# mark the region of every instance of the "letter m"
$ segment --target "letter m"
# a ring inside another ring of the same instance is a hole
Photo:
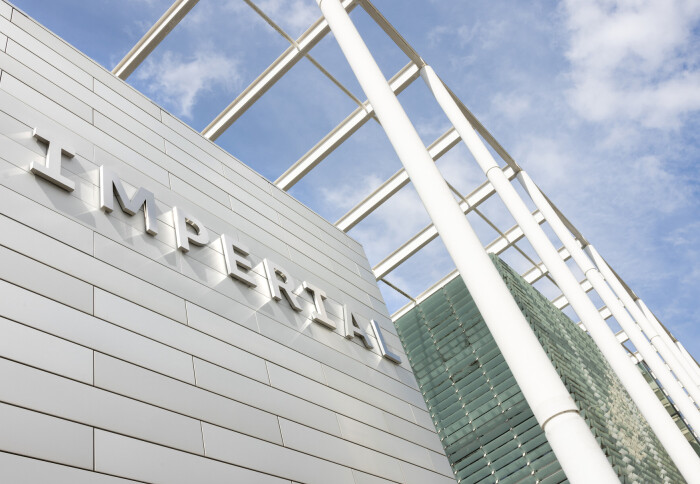
[[[151,235],[157,235],[157,217],[154,194],[140,186],[132,198],[129,197],[119,177],[111,171],[103,166],[99,168],[100,188],[100,208],[109,213],[113,211],[114,207],[114,199],[115,195],[123,211],[132,216],[144,206],[145,225],[146,232]]]

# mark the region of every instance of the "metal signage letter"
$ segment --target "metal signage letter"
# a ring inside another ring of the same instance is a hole
[[[188,252],[190,248],[189,245],[190,242],[197,246],[205,246],[209,241],[209,236],[208,231],[203,224],[186,212],[178,207],[173,207],[173,216],[177,248],[183,252]],[[187,226],[193,227],[194,234],[187,231]]]
[[[73,159],[75,151],[71,148],[62,145],[54,141],[52,142],[42,130],[35,128],[32,135],[39,141],[47,145],[47,151],[44,165],[42,165],[32,162],[30,166],[30,171],[34,174],[43,178],[69,192],[73,191],[76,183],[61,174],[61,154]]]
[[[382,356],[397,364],[401,364],[401,358],[397,355],[390,351],[383,337],[382,331],[378,324],[375,320],[371,319],[370,321],[370,325],[374,333],[376,339],[378,343],[379,349]]]
[[[330,329],[335,329],[336,327],[335,323],[328,317],[325,307],[324,301],[327,297],[324,291],[305,281],[302,284],[301,289],[306,291],[312,295],[315,308],[311,315],[311,319],[315,322],[320,324]]]
[[[373,345],[365,330],[360,327],[356,317],[352,310],[350,308],[346,303],[344,306],[344,324],[345,338],[351,339],[356,336],[361,339],[365,347],[369,349],[373,348]]]
[[[228,275],[252,288],[257,286],[250,273],[252,266],[248,258],[249,252],[248,248],[240,242],[234,242],[233,237],[223,233],[220,238],[225,260],[227,275]]]
[[[114,195],[115,195],[123,211],[132,216],[144,206],[144,212],[146,232],[151,235],[157,235],[157,216],[154,197],[153,193],[140,186],[134,196],[130,199],[122,183],[118,176],[103,166],[99,168],[100,188],[100,208],[109,213],[113,211],[114,207]]]
[[[292,309],[298,312],[302,310],[298,297],[295,295],[291,279],[288,275],[289,273],[277,264],[265,258],[263,262],[272,299],[279,301],[284,295]]]

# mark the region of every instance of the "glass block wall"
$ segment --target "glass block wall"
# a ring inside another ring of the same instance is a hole
[[[558,483],[568,482],[545,437],[461,278],[455,278],[394,322],[458,482],[465,483]],[[623,483],[680,483],[685,482],[590,337],[498,257],[492,256],[494,263],[581,411],[585,419]]]
[[[641,362],[638,366],[642,372],[645,378],[653,390],[681,431],[697,454],[700,455],[700,445],[675,407],[668,398],[654,378],[649,367],[647,366],[645,362]]]

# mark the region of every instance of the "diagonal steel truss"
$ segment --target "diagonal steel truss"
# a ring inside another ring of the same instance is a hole
[[[376,119],[373,107],[368,100],[361,101],[309,53],[330,31],[328,23],[323,16],[317,20],[296,40],[291,37],[252,0],[243,1],[274,30],[289,42],[289,47],[227,106],[202,132],[203,136],[213,141],[234,124],[245,112],[302,59],[307,59],[357,105],[355,109],[284,172],[274,183],[279,189],[288,190],[302,179],[371,119]],[[499,235],[484,247],[487,252],[501,254],[509,250],[517,250],[530,265],[521,275],[532,284],[551,276],[544,263],[531,257],[517,244],[526,238],[522,228],[517,224],[503,231],[478,208],[496,193],[493,184],[487,179],[465,196],[457,193],[463,214],[473,213],[482,217]],[[394,250],[373,267],[374,277],[406,298],[409,303],[392,316],[396,319],[458,274],[456,269],[419,295],[415,296],[386,279],[395,269],[408,262],[430,242],[439,236],[434,224],[430,224]],[[144,36],[114,68],[113,73],[125,80],[176,26],[196,4],[199,0],[176,0],[172,5]],[[362,7],[404,54],[409,62],[389,80],[390,89],[398,95],[416,80],[426,62],[383,16],[369,0],[342,0],[342,6],[348,13],[358,6]],[[409,183],[410,179],[405,170],[401,169],[373,190],[336,222],[335,226],[346,233],[356,226]],[[499,157],[502,171],[510,184],[522,169],[461,101],[445,86],[461,112],[478,134]],[[461,141],[460,136],[452,126],[427,148],[432,161],[437,161]],[[546,197],[544,197],[580,248],[588,247],[589,243],[570,221]],[[634,292],[613,272],[615,277],[629,298],[645,308]],[[562,292],[551,300],[561,310],[570,304]],[[605,305],[599,308],[600,317],[610,322],[614,313]],[[585,294],[595,289],[590,280],[584,277],[579,283]],[[558,255],[564,262],[573,257],[566,247],[559,245]],[[683,353],[678,347],[677,342],[664,326],[659,323],[660,331],[672,341],[679,354]],[[549,223],[538,209],[531,213],[538,225]],[[624,331],[618,331],[616,337],[621,345],[630,339]],[[685,353],[681,356],[687,361],[693,359]],[[688,386],[689,381],[678,381],[682,385]],[[634,353],[633,358],[641,359],[641,355]],[[649,313],[649,321],[657,319]]]

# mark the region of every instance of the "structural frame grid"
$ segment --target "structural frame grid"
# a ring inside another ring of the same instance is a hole
[[[551,302],[562,311],[570,305],[580,319],[579,326],[590,334],[687,482],[700,482],[700,460],[634,364],[643,361],[651,370],[652,376],[697,438],[700,427],[700,368],[695,360],[544,193],[416,51],[369,0],[317,0],[323,15],[295,40],[252,0],[243,1],[291,45],[202,130],[202,136],[214,142],[302,59],[306,59],[358,106],[274,181],[275,186],[287,192],[371,119],[380,122],[404,167],[382,183],[334,223],[338,229],[348,232],[412,182],[433,221],[373,266],[374,277],[409,301],[391,317],[396,320],[450,281],[462,275],[497,342],[571,482],[617,482],[611,467],[602,463],[606,459],[582,423],[577,410],[510,295],[490,263],[487,253],[498,255],[514,250],[530,265],[521,275],[530,285],[546,279],[559,291]],[[391,273],[440,236],[457,267],[418,296],[390,281]],[[426,148],[395,97],[421,77],[452,125]],[[124,81],[195,6],[199,0],[176,0],[111,72]],[[408,63],[388,80],[383,76],[348,15],[356,7],[362,8],[406,56]],[[463,140],[484,176],[482,183],[463,194],[441,176],[434,163]],[[332,31],[368,99],[360,100],[310,54],[314,46]],[[499,199],[517,223],[504,231],[480,208],[491,199]],[[479,217],[498,235],[489,243],[482,245],[466,216]],[[503,316],[521,320],[517,331],[502,328]],[[573,446],[566,437],[578,433],[582,440]],[[622,329],[614,333],[609,323],[615,321]],[[604,303],[596,308],[594,294]],[[535,252],[523,247],[526,240]],[[518,364],[528,368],[517,372]]]

